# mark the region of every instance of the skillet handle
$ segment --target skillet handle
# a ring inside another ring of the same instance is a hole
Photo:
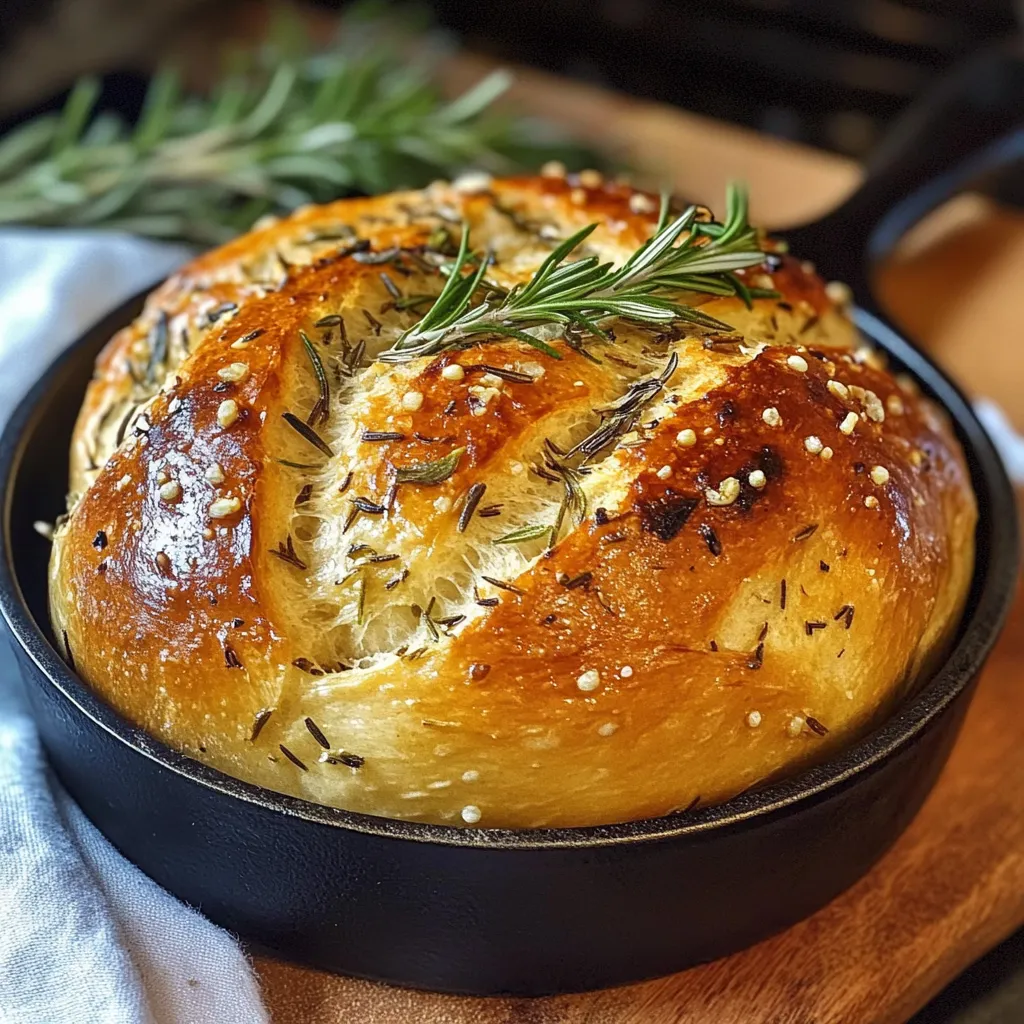
[[[865,178],[859,188],[835,210],[813,223],[780,233],[789,240],[793,252],[818,264],[824,274],[847,281],[862,302],[869,296],[870,264],[886,253],[916,221],[957,193],[971,187],[983,186],[986,178],[1024,158],[1024,48],[1016,38],[977,54],[913,102],[894,124],[867,167]]]

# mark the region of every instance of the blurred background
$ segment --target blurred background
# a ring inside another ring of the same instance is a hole
[[[719,122],[707,135],[720,163],[743,151],[720,125],[733,125],[818,151],[814,189],[785,180],[786,152],[776,153],[774,181],[759,181],[757,164],[737,168],[761,187],[773,220],[784,223],[825,210],[853,186],[886,130],[911,100],[967,56],[1020,34],[1024,5],[1006,0],[509,0],[424,0],[414,5],[376,5],[408,24],[435,24],[458,57],[439,67],[446,91],[464,87],[496,63],[532,67],[512,93],[555,121],[570,123],[589,144],[659,174],[674,161],[688,164],[687,178],[699,195],[704,185],[697,155],[674,148],[671,131],[658,132],[658,108],[639,104],[608,138],[605,117],[593,114],[593,87],[681,109]],[[228,42],[257,40],[265,33],[271,10],[259,0],[0,0],[0,132],[62,105],[74,78],[87,71],[101,75],[99,105],[132,120],[139,115],[150,73],[169,60],[181,66],[189,85],[201,87],[217,77]],[[1024,936],[1018,934],[977,964],[914,1019],[915,1024],[1017,1024],[1024,1020]],[[926,305],[900,307],[899,292],[931,270],[927,258],[895,262],[881,291],[892,296],[899,318],[977,393],[993,395],[1020,416],[1015,377],[998,367],[986,377],[985,364],[964,347],[943,349],[946,311],[940,296]],[[968,212],[982,219],[955,243],[970,246],[976,277],[991,276],[983,261],[1014,250],[1020,273],[1022,223],[978,215],[977,202]],[[345,3],[311,0],[300,7],[315,36],[327,37]],[[1011,175],[994,184],[988,194],[1005,208],[1024,205],[1023,175]],[[579,85],[552,90],[544,72],[565,76]],[[961,320],[978,317],[980,299]],[[1007,330],[1019,319],[1011,306]],[[978,333],[999,334],[998,324]]]
[[[1012,0],[522,0],[494,3],[461,0],[421,0],[417,5],[474,52],[559,73],[854,157],[865,158],[888,124],[916,94],[965,55],[1019,30],[1021,6]],[[209,0],[3,0],[0,4],[0,116],[9,122],[51,101],[81,70],[124,71],[109,85],[109,101],[130,112],[141,100],[141,89],[130,73],[143,72],[168,52],[209,45],[219,37],[242,30],[263,4]],[[313,5],[326,13],[345,4],[323,0]]]

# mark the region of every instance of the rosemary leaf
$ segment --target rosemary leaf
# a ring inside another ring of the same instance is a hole
[[[551,531],[551,527],[543,525],[527,525],[502,536],[493,542],[497,544],[515,544],[536,539],[548,535]]]
[[[397,483],[415,483],[432,485],[442,483],[451,477],[457,468],[460,458],[466,451],[465,447],[459,447],[447,455],[430,462],[397,467],[395,478]]]

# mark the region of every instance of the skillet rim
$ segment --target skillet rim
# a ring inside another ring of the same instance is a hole
[[[966,456],[979,506],[978,553],[969,601],[955,644],[940,667],[912,698],[865,737],[832,758],[785,779],[739,795],[723,803],[679,814],[603,825],[526,830],[468,828],[391,819],[321,805],[241,781],[173,749],[132,724],[99,697],[65,663],[34,618],[21,589],[13,559],[11,522],[14,499],[11,484],[20,469],[27,445],[57,391],[75,371],[84,349],[103,342],[134,316],[150,289],[145,289],[86,330],[47,367],[18,404],[0,435],[0,485],[3,491],[0,573],[0,612],[21,649],[44,677],[79,713],[127,747],[213,793],[328,828],[451,848],[516,851],[564,848],[598,848],[690,837],[733,827],[753,827],[849,787],[918,740],[968,688],[983,666],[1003,627],[1015,594],[1019,549],[1015,493],[997,452],[963,394],[939,367],[876,314],[858,305],[853,315],[860,332],[885,351],[948,413]]]

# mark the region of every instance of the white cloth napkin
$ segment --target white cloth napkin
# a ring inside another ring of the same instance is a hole
[[[268,1019],[251,966],[233,938],[160,888],[126,860],[97,831],[47,770],[35,728],[12,684],[13,662],[6,656],[0,662],[0,1023],[5,1024],[266,1024]],[[183,262],[187,249],[114,234],[36,230],[0,231],[0,422],[5,422],[14,403],[55,355],[91,323]]]

